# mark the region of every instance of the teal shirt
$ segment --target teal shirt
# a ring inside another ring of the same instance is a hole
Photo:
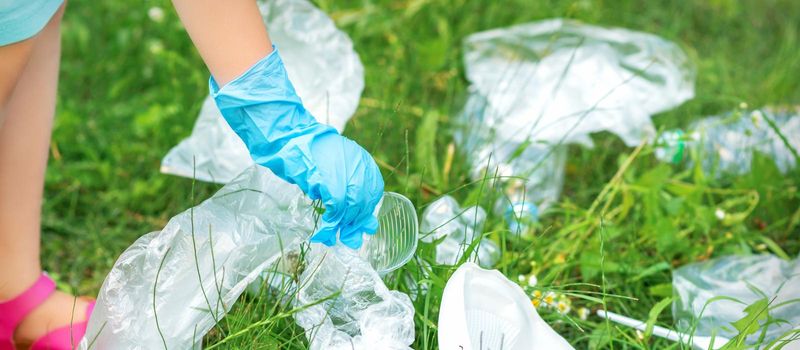
[[[42,30],[59,8],[64,0],[0,0],[0,46],[6,45],[21,41],[32,37]]]

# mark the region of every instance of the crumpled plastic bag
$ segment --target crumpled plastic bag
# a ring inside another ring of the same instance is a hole
[[[684,266],[673,272],[673,289],[675,296],[672,310],[678,329],[687,333],[693,331],[695,336],[710,336],[714,334],[730,339],[739,333],[732,324],[746,316],[744,308],[765,297],[770,304],[769,314],[772,318],[787,321],[768,325],[764,344],[776,339],[783,338],[784,333],[800,326],[800,279],[800,260],[786,261],[772,255],[765,254],[753,256],[730,256]],[[747,338],[747,344],[754,344],[761,335],[761,330]],[[726,299],[712,300],[717,297],[728,297],[739,301]]]
[[[487,103],[483,127],[493,128],[501,140],[524,142],[529,140],[553,143],[590,142],[588,134],[606,130],[618,135],[628,145],[633,146],[656,133],[649,116],[677,106],[694,95],[694,69],[685,54],[678,46],[655,35],[618,28],[604,28],[564,19],[552,19],[472,34],[464,41],[466,74],[476,93],[485,98]]]
[[[337,29],[333,21],[322,11],[306,0],[270,0],[259,2],[259,7],[270,32],[270,38],[279,48],[290,78],[305,107],[321,122],[331,125],[341,132],[357,108],[364,85],[364,69],[348,35]],[[162,162],[161,171],[165,173],[219,183],[227,183],[253,163],[245,146],[224,120],[210,95],[204,101],[191,135],[169,151]]]
[[[260,276],[272,276],[263,273],[268,267],[281,272],[281,258],[297,251],[312,235],[318,216],[310,201],[297,186],[289,185],[264,167],[252,166],[208,200],[172,218],[162,230],[142,236],[121,255],[104,281],[84,339],[78,349],[154,349],[166,346],[173,349],[200,348],[203,337],[231,308],[245,288]],[[298,295],[306,306],[311,291],[322,282],[335,280],[342,291],[333,310],[343,315],[350,315],[359,326],[360,340],[407,347],[414,339],[413,316],[414,310],[405,294],[387,289],[376,272],[358,252],[337,244],[330,259],[312,260],[308,265],[326,273],[318,278],[308,267],[302,275]],[[313,307],[297,315],[299,322],[310,319],[307,313],[318,309]],[[382,328],[388,324],[394,324],[396,328]],[[317,344],[317,340],[311,340],[312,348]],[[402,309],[402,313],[392,311]]]
[[[631,147],[656,134],[650,117],[654,114],[670,109],[693,97],[695,72],[685,53],[675,44],[653,35],[619,28],[604,28],[564,19],[551,19],[471,34],[464,42],[464,60],[467,78],[471,84],[465,107],[456,119],[456,142],[472,164],[471,178],[480,179],[488,169],[488,176],[518,176],[528,179],[527,194],[541,208],[558,199],[563,183],[563,175],[566,153],[564,144],[575,143],[591,146],[590,133],[608,131],[617,135]]]
[[[796,159],[792,152],[765,119],[765,117],[773,121],[791,146],[796,150],[800,150],[800,109],[789,109],[765,108],[760,110],[749,111],[702,119],[692,124],[691,129],[695,132],[690,136],[699,143],[703,151],[701,163],[704,170],[708,172],[716,171],[717,174],[744,174],[750,172],[754,151],[764,154],[774,160],[776,165],[781,172],[785,173],[796,166]]]
[[[153,349],[166,347],[174,349],[196,348],[217,320],[221,319],[248,285],[285,253],[295,249],[310,237],[315,226],[315,216],[311,202],[296,186],[290,186],[263,167],[253,166],[206,201],[172,218],[162,230],[142,236],[122,253],[102,285],[85,337],[79,349]]]
[[[514,186],[513,193],[508,193],[510,198],[524,196],[526,202],[535,203],[543,209],[557,200],[560,195],[563,183],[567,149],[564,145],[553,145],[543,142],[530,143],[523,146],[511,141],[501,140],[494,129],[486,127],[486,103],[484,97],[471,93],[457,122],[462,124],[458,128],[455,139],[473,164],[470,175],[474,179],[481,179],[484,175],[491,178],[496,176],[505,181],[509,181],[512,176],[525,178],[523,187]],[[490,170],[488,174],[483,174],[486,169]]]
[[[436,263],[450,265],[456,265],[465,252],[476,239],[481,239],[470,258],[477,261],[479,265],[485,268],[491,268],[500,260],[500,249],[495,242],[487,238],[481,238],[484,223],[486,219],[486,213],[484,209],[478,206],[474,206],[462,209],[454,198],[447,196],[443,196],[429,205],[423,213],[420,229],[422,233],[421,240],[428,243],[433,243],[441,240],[436,246]]]
[[[300,288],[295,303],[298,308],[302,308],[295,316],[297,324],[304,328],[312,350],[358,350],[381,349],[393,350],[409,349],[414,340],[414,308],[408,296],[398,291],[390,291],[385,285],[376,271],[370,267],[368,262],[353,251],[340,245],[329,247],[314,243],[309,254],[309,262],[300,277]]]

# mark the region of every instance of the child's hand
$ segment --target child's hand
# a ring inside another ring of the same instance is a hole
[[[281,60],[276,50],[244,73],[220,89],[212,77],[210,82],[212,95],[227,122],[245,143],[255,162],[268,168],[284,180],[297,185],[312,199],[320,199],[326,208],[322,225],[311,240],[329,245],[335,244],[337,231],[341,242],[355,250],[361,246],[363,232],[374,233],[379,226],[373,212],[383,193],[384,184],[379,169],[370,155],[358,144],[340,135],[332,127],[318,123],[303,106],[288,78]]]
[[[311,163],[317,169],[309,180],[310,190],[306,193],[313,199],[320,199],[326,208],[321,227],[311,240],[315,242],[320,242],[330,246],[336,244],[336,232],[340,232],[339,241],[355,250],[362,245],[362,233],[374,234],[378,227],[378,222],[373,213],[383,194],[384,184],[381,174],[371,155],[358,144],[340,135],[331,133],[314,139],[311,146]]]

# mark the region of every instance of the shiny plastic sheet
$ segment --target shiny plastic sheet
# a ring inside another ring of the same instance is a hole
[[[673,287],[675,298],[673,305],[673,315],[677,322],[678,329],[688,333],[694,330],[694,336],[710,336],[714,334],[730,339],[738,334],[732,324],[745,316],[744,309],[749,305],[765,297],[770,303],[769,316],[775,319],[781,319],[786,322],[775,322],[768,325],[764,345],[772,340],[782,338],[784,333],[800,326],[800,280],[800,260],[786,261],[772,255],[758,255],[756,256],[730,256],[685,266],[673,271]],[[748,344],[754,344],[761,335],[760,331],[746,339]],[[716,297],[728,297],[713,301]]]
[[[509,204],[523,201],[533,203],[542,210],[558,199],[562,190],[566,160],[566,146],[552,145],[545,142],[538,142],[522,144],[502,138],[495,129],[487,127],[488,120],[486,99],[474,92],[469,97],[457,120],[458,132],[455,136],[457,142],[472,164],[471,177],[476,179],[499,177],[500,180],[514,182],[508,189]],[[506,205],[501,208],[495,208],[504,213],[508,209]]]
[[[329,17],[306,0],[271,0],[259,2],[259,7],[270,32],[270,38],[279,48],[289,76],[304,105],[319,121],[333,126],[341,132],[357,108],[364,85],[364,69],[348,35],[338,30]],[[213,100],[209,96],[204,102],[191,136],[169,151],[162,162],[161,172],[192,178],[195,173],[197,179],[210,182],[227,183],[253,163],[244,145],[223,119]]]
[[[776,127],[795,150],[800,150],[800,108],[790,109],[767,108],[759,110],[742,112],[734,112],[727,115],[702,119],[691,126],[694,131],[689,137],[693,139],[688,143],[697,143],[701,150],[701,163],[705,171],[720,174],[744,174],[750,172],[754,152],[758,152],[774,160],[776,165],[781,172],[785,173],[796,166],[797,159],[781,138],[769,124],[767,118],[775,123]]]
[[[454,198],[448,196],[444,196],[429,205],[423,213],[420,229],[422,233],[421,240],[428,243],[438,242],[436,246],[436,262],[440,264],[455,265],[474,241],[480,239],[470,259],[475,260],[483,267],[488,268],[494,266],[500,259],[500,249],[494,241],[486,238],[481,238],[483,227],[486,217],[486,213],[484,209],[478,206],[462,209]]]
[[[604,28],[564,19],[552,19],[472,34],[464,41],[466,74],[476,93],[487,101],[483,127],[493,128],[500,140],[520,143],[527,141],[545,141],[551,144],[578,142],[587,143],[589,132],[609,131],[619,136],[627,144],[633,146],[655,133],[649,116],[675,107],[693,96],[694,71],[685,54],[677,45],[654,35],[617,28]]]
[[[158,348],[187,349],[199,343],[217,320],[221,319],[248,285],[286,252],[293,251],[313,233],[315,215],[311,203],[296,186],[289,186],[265,168],[253,166],[201,204],[172,218],[162,230],[142,236],[119,257],[103,284],[81,348],[108,349],[154,349]]]
[[[340,245],[329,247],[314,243],[309,254],[309,261],[299,281],[300,289],[295,302],[298,307],[304,308],[295,315],[296,323],[304,328],[312,350],[360,350],[383,349],[392,350],[409,349],[414,339],[414,308],[408,296],[398,291],[390,291],[385,285],[376,271],[370,267],[369,263],[355,252]]]

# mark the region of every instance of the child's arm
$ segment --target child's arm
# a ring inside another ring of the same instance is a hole
[[[175,7],[189,35],[218,84],[222,86],[238,76],[272,51],[272,45],[255,0],[172,0]]]
[[[379,225],[373,213],[383,194],[384,184],[380,171],[371,155],[356,143],[342,136],[332,127],[319,123],[303,106],[290,81],[277,50],[273,49],[255,0],[172,0],[188,32],[212,74],[210,90],[224,118],[245,144],[255,162],[270,169],[274,174],[290,183],[298,185],[312,200],[321,200],[326,209],[316,233],[310,240],[332,245],[338,240],[352,248],[360,248],[363,233],[375,233]]]

